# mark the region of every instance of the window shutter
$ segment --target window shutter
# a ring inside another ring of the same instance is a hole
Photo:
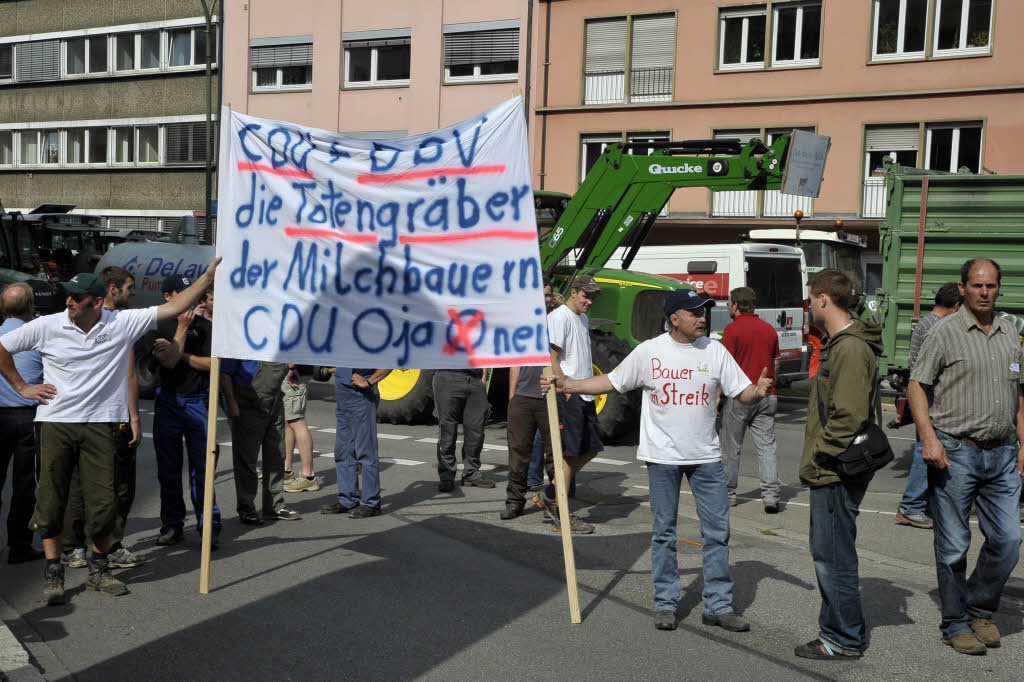
[[[874,126],[866,129],[865,151],[872,151],[919,150],[919,131],[918,126]]]
[[[304,44],[298,44],[251,47],[251,68],[298,66],[311,65],[313,60],[313,46],[311,42]]]
[[[403,38],[376,39],[374,40],[353,40],[344,42],[344,49],[353,49],[371,47],[385,47],[411,45],[411,40],[408,36]]]
[[[206,142],[205,135],[206,126],[205,122],[189,122],[165,124],[165,163],[172,164],[203,163],[205,159]],[[217,122],[213,122],[211,133],[214,142],[213,150],[216,159]]]
[[[444,34],[444,66],[493,63],[519,60],[519,28],[488,31],[462,32]]]
[[[27,81],[54,80],[59,79],[59,40],[48,40],[16,44],[17,56],[17,81]]]
[[[665,15],[641,16],[633,18],[633,28],[631,69],[672,67],[674,63],[675,47],[675,16],[671,14]]]
[[[625,49],[626,43],[626,18],[615,18],[586,21],[586,50],[585,71],[589,73],[612,72],[624,72],[626,59]]]
[[[12,68],[13,47],[10,45],[0,45],[0,80],[13,77]]]

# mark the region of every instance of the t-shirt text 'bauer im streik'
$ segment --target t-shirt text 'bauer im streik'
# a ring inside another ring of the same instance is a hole
[[[703,337],[692,343],[678,343],[666,333],[642,343],[615,369],[609,373],[609,379],[616,390],[622,392],[642,388],[644,392],[641,415],[640,436],[637,458],[642,461],[664,464],[687,465],[708,463],[720,460],[721,454],[718,436],[715,428],[717,393],[720,386],[726,396],[733,398],[752,384],[736,361],[719,342]]]

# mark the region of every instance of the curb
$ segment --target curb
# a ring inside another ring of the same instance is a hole
[[[9,628],[6,622],[18,619],[18,615],[6,601],[0,598],[0,680],[10,680],[10,682],[40,682],[45,679],[32,662],[31,656]]]

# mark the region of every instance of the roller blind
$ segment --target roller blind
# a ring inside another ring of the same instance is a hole
[[[619,18],[587,20],[586,25],[586,52],[585,69],[587,73],[614,71],[624,72],[626,59],[626,18]]]
[[[519,53],[519,28],[501,30],[449,33],[444,34],[444,66],[494,63],[501,62],[518,61]]]
[[[631,69],[666,67],[672,67],[674,63],[675,45],[675,15],[671,14],[663,15],[639,16],[633,19],[632,32]]]
[[[165,160],[166,164],[205,162],[206,139],[205,134],[206,126],[205,122],[172,123],[165,125]],[[216,160],[217,121],[212,124],[212,131],[214,158]]]
[[[17,56],[16,65],[18,81],[54,80],[59,78],[59,40],[48,40],[16,44]]]
[[[866,151],[872,151],[915,150],[919,149],[919,126],[873,126],[866,129]]]
[[[278,67],[311,65],[313,60],[313,43],[250,47],[252,68]]]

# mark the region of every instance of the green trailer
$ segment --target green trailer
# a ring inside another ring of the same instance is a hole
[[[999,313],[1013,316],[1019,333],[1024,325],[1024,280],[1019,276],[1024,270],[1024,175],[991,175],[938,173],[886,163],[885,184],[887,204],[885,219],[880,227],[883,262],[882,287],[868,303],[865,313],[883,325],[884,352],[879,361],[879,371],[897,391],[905,388],[909,375],[908,358],[911,329],[916,320],[930,312],[937,289],[947,281],[960,281],[960,267],[966,260],[976,257],[994,258],[1000,265],[1004,275],[997,307]]]

